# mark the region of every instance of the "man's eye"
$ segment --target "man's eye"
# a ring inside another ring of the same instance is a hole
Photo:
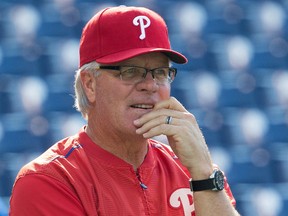
[[[136,68],[126,68],[128,69],[123,69],[122,74],[122,76],[129,77],[134,77],[138,75],[140,73],[138,69]]]
[[[168,73],[167,70],[163,69],[158,69],[154,71],[154,74],[157,75],[163,76],[167,76]]]
[[[123,69],[122,74],[122,75],[125,74],[125,76],[129,77],[127,76],[129,76],[133,77],[131,76],[139,76],[137,75],[142,74],[142,72],[140,68],[126,68],[128,69]]]
[[[124,72],[128,74],[135,73],[136,69],[134,68],[127,68],[129,69],[125,69]]]

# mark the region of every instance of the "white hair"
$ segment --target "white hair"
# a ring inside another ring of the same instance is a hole
[[[87,116],[90,105],[87,97],[85,93],[81,79],[81,75],[80,77],[81,72],[85,71],[93,74],[95,77],[99,75],[101,73],[96,69],[100,66],[99,65],[97,62],[93,61],[84,65],[76,71],[75,77],[74,88],[75,93],[74,102],[74,107],[75,107],[77,111],[81,112],[82,116],[87,120]]]

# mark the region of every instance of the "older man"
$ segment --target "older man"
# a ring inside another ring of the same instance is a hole
[[[235,201],[223,173],[213,164],[205,141],[194,116],[190,113],[174,98],[170,97],[170,85],[177,73],[177,69],[170,66],[172,62],[183,64],[187,62],[185,56],[171,49],[166,24],[158,14],[146,8],[122,6],[104,9],[95,15],[84,28],[80,44],[80,65],[75,78],[76,106],[88,123],[75,135],[59,141],[42,155],[22,168],[16,179],[11,200],[10,215],[110,215],[152,215],[156,216],[163,215],[193,215],[202,216],[217,215],[226,216],[239,215],[234,207]],[[152,139],[156,135],[167,135],[169,146],[163,144]]]

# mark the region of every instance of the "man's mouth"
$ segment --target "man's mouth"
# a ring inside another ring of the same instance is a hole
[[[153,109],[154,105],[150,104],[134,104],[136,105],[131,105],[132,108],[145,109]]]

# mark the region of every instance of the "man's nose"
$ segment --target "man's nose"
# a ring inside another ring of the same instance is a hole
[[[143,79],[137,84],[137,88],[138,90],[143,91],[156,92],[158,90],[159,86],[156,81],[153,77],[152,73],[150,72],[148,72],[144,78],[143,76]]]
[[[151,70],[147,70],[144,76],[143,75],[143,79],[151,79],[155,81],[155,77],[153,71]]]

